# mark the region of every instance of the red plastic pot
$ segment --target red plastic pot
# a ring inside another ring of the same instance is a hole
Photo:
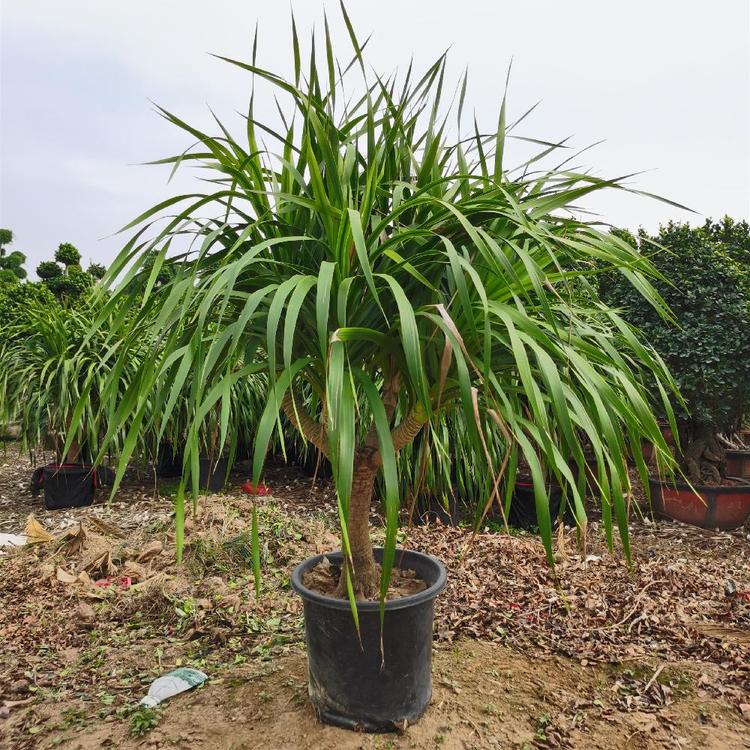
[[[725,450],[726,466],[726,475],[731,476],[740,477],[746,479],[750,478],[750,450]]]
[[[654,457],[655,452],[653,443],[644,439],[641,443],[641,448],[644,459],[648,463],[650,463]],[[675,439],[670,426],[666,424],[660,424],[660,430],[665,441],[668,447],[673,448],[675,445]]]
[[[657,479],[650,479],[649,483],[654,510],[659,516],[710,529],[734,529],[742,526],[750,516],[750,483],[732,486],[696,486],[692,489],[688,484],[663,482]]]

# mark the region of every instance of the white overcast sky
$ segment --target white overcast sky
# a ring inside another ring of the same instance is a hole
[[[360,35],[374,34],[369,50],[369,63],[382,72],[404,69],[413,53],[417,63],[427,64],[450,46],[451,69],[457,77],[468,64],[470,79],[467,101],[486,131],[494,127],[508,63],[513,57],[508,116],[518,116],[537,100],[543,102],[518,133],[553,141],[571,135],[576,146],[607,140],[584,155],[582,163],[602,177],[646,170],[633,184],[692,207],[696,216],[654,201],[613,192],[589,204],[606,221],[622,226],[654,228],[671,218],[702,222],[704,216],[750,218],[750,2],[746,0],[515,0],[349,0],[348,7]],[[259,64],[286,73],[292,67],[288,2],[235,0],[1,0],[0,111],[0,225],[14,230],[15,248],[28,253],[30,270],[64,241],[76,244],[86,261],[109,262],[121,246],[123,237],[107,237],[149,206],[192,184],[188,175],[166,185],[167,169],[137,164],[178,152],[187,143],[181,134],[153,112],[150,99],[191,122],[209,126],[208,104],[227,122],[241,125],[234,112],[246,108],[249,76],[207,55],[212,52],[249,60],[253,28],[259,23]],[[293,1],[301,37],[315,23],[321,31],[323,1]],[[345,50],[337,3],[328,1],[328,13]]]

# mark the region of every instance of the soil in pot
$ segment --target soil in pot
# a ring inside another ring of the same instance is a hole
[[[710,529],[721,529],[728,530],[740,527],[750,516],[750,483],[741,479],[727,478],[722,485],[696,485],[692,487],[682,483],[669,483],[651,478],[649,484],[654,510],[659,516]]]
[[[324,557],[315,567],[304,573],[303,578],[304,585],[309,589],[325,596],[336,597],[341,573],[341,566],[338,561],[333,564],[328,557]],[[417,576],[416,571],[403,568],[393,567],[386,600],[394,599],[415,594],[427,588],[427,582]],[[380,573],[380,566],[378,565],[378,573]]]
[[[423,714],[431,698],[431,667],[434,601],[446,583],[446,570],[440,561],[421,553],[399,550],[396,554],[396,566],[413,582],[417,580],[426,587],[416,593],[394,597],[385,602],[384,623],[381,629],[379,602],[359,602],[357,606],[359,629],[358,633],[348,600],[324,595],[305,585],[306,574],[316,569],[323,560],[323,555],[310,558],[296,568],[292,576],[292,587],[303,598],[308,662],[310,700],[319,718],[324,722],[351,729],[370,732],[401,731]],[[341,553],[326,555],[332,568],[341,566]],[[382,560],[382,549],[375,549],[376,560]]]

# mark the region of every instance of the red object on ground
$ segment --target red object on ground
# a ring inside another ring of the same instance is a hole
[[[108,578],[100,579],[94,582],[95,587],[108,588],[116,585],[121,589],[127,589],[131,587],[132,583],[132,578],[128,576],[124,576],[119,578]]]
[[[750,484],[730,486],[695,486],[694,489],[685,484],[677,483],[673,485],[654,479],[649,480],[654,509],[660,516],[710,529],[734,529],[742,526],[750,515]]]
[[[258,496],[271,496],[272,493],[269,487],[263,483],[260,483],[256,485],[250,482],[246,482],[241,487],[242,491],[249,495]]]

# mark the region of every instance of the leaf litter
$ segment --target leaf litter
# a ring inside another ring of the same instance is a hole
[[[496,668],[498,658],[525,665],[506,699],[528,687],[547,696],[534,717],[531,694],[525,705],[529,747],[591,747],[591,725],[624,727],[651,740],[674,733],[674,710],[688,696],[711,708],[717,700],[739,721],[750,726],[750,651],[746,636],[750,628],[750,603],[742,595],[750,589],[747,530],[719,534],[674,524],[645,522],[633,529],[633,566],[629,570],[620,553],[611,555],[592,532],[585,555],[577,554],[573,530],[558,531],[556,571],[546,567],[542,545],[533,535],[473,534],[464,529],[434,525],[402,531],[401,545],[440,557],[449,567],[448,587],[436,604],[436,717],[451,716],[484,747],[517,746],[492,743],[486,727],[504,714],[504,701],[489,698],[506,677]],[[208,670],[216,686],[250,664],[303,664],[301,606],[287,584],[292,567],[307,556],[337,549],[335,502],[331,486],[284,469],[268,472],[275,496],[261,501],[263,596],[255,599],[248,548],[251,502],[237,489],[201,500],[198,517],[187,523],[185,564],[174,564],[171,499],[163,495],[110,511],[106,505],[69,511],[63,524],[38,523],[51,539],[14,550],[0,561],[0,712],[19,747],[36,747],[36,741],[73,721],[60,719],[60,707],[102,700],[107,707],[106,722],[127,714],[130,699],[161,670],[184,664]],[[533,666],[564,674],[578,670],[568,684],[548,691]],[[472,700],[485,702],[472,714],[464,703],[471,694],[464,683],[474,669],[482,688]],[[456,665],[452,655],[476,642],[477,655]],[[606,675],[606,694],[594,693],[588,675]],[[40,509],[20,494],[18,518]],[[131,586],[98,587],[97,580],[131,579]],[[558,709],[549,717],[543,708],[549,703]],[[133,493],[150,493],[134,484]]]

